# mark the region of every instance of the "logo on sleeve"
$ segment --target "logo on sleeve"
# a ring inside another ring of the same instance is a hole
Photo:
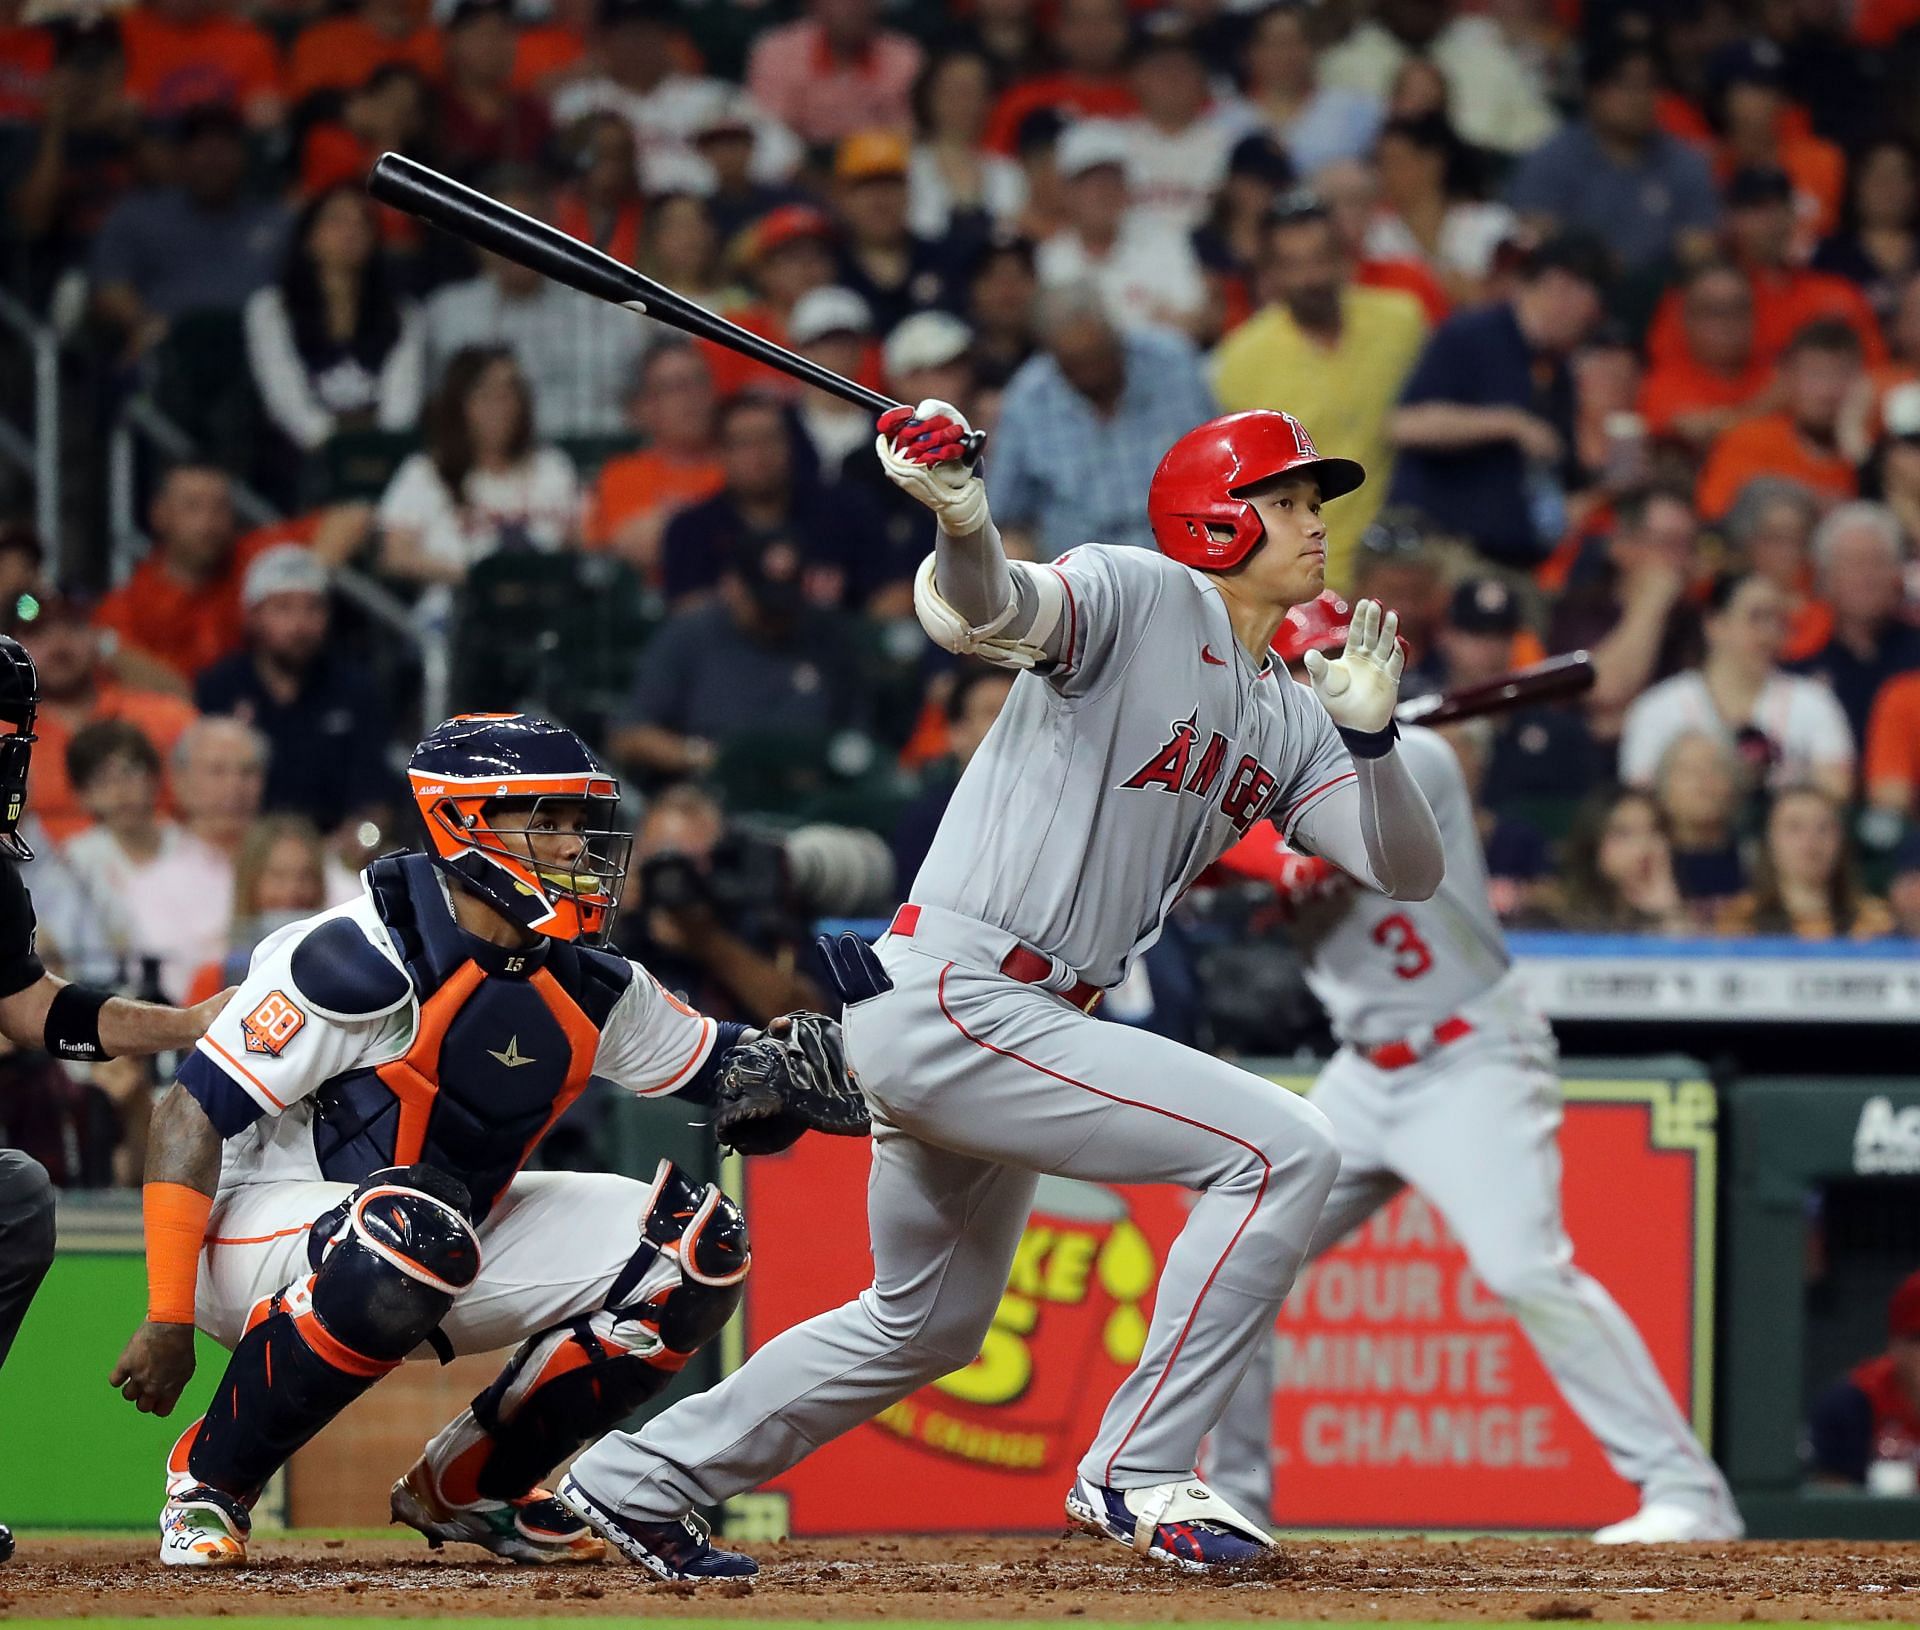
[[[307,1021],[304,1012],[280,990],[274,990],[241,1020],[241,1026],[245,1051],[278,1058]]]

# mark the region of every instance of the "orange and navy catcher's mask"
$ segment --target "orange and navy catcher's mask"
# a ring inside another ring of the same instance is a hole
[[[619,783],[577,735],[554,723],[525,714],[459,715],[437,726],[415,749],[407,769],[413,797],[432,844],[436,863],[463,886],[526,928],[551,938],[604,944],[611,930],[633,839],[618,825]],[[568,867],[544,863],[523,852],[521,832],[534,825],[544,808],[564,803],[585,806],[579,854]]]

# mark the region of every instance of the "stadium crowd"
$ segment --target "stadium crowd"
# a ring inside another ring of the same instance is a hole
[[[1090,537],[1148,547],[1146,483],[1168,443],[1214,412],[1283,406],[1370,479],[1329,511],[1332,586],[1399,610],[1414,692],[1468,684],[1553,652],[1590,649],[1598,681],[1587,702],[1460,729],[1503,916],[1518,927],[1863,939],[1920,932],[1920,105],[1920,0],[1176,0],[1164,10],[1113,0],[520,0],[0,0],[0,248],[10,292],[61,330],[80,420],[66,435],[76,497],[53,552],[6,489],[0,600],[42,674],[34,887],[50,948],[85,977],[184,999],[212,988],[266,929],[350,892],[359,861],[406,834],[396,762],[430,690],[392,647],[450,651],[456,706],[537,706],[588,730],[646,798],[625,939],[748,1017],[806,994],[794,950],[810,906],[875,909],[898,897],[1008,682],[953,667],[912,625],[911,574],[931,543],[925,514],[881,478],[866,412],[426,231],[360,190],[377,154],[403,150],[566,229],[763,334],[902,400],[951,399],[989,432],[987,484],[1012,545],[1045,560]],[[194,452],[140,469],[146,555],[111,583],[99,429],[137,397],[172,415]],[[1160,954],[1156,1023],[1201,1024],[1180,958],[1219,927],[1197,897]],[[397,597],[406,639],[334,592],[348,571]],[[1211,903],[1242,934],[1272,917]],[[243,527],[244,493],[286,518]]]

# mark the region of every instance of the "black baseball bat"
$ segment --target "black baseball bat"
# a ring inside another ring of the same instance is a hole
[[[1538,704],[1569,699],[1591,689],[1595,677],[1590,655],[1583,651],[1556,656],[1479,685],[1463,687],[1447,694],[1416,697],[1400,704],[1395,711],[1395,719],[1402,724],[1440,725]]]
[[[879,415],[901,404],[726,319],[573,236],[510,207],[402,154],[386,153],[377,161],[366,183],[370,196],[477,246],[588,295],[616,304],[752,359]],[[978,432],[969,439],[967,455],[970,463],[985,436]]]

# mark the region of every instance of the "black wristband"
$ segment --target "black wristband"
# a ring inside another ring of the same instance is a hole
[[[1390,752],[1398,738],[1397,720],[1390,720],[1386,728],[1376,732],[1361,732],[1338,727],[1339,733],[1351,756],[1357,759],[1378,759]]]
[[[98,1062],[107,1060],[110,1056],[102,1046],[99,1035],[99,1015],[106,1003],[113,999],[112,993],[66,983],[55,993],[45,1018],[43,1036],[45,1050],[59,1058],[79,1062]]]

